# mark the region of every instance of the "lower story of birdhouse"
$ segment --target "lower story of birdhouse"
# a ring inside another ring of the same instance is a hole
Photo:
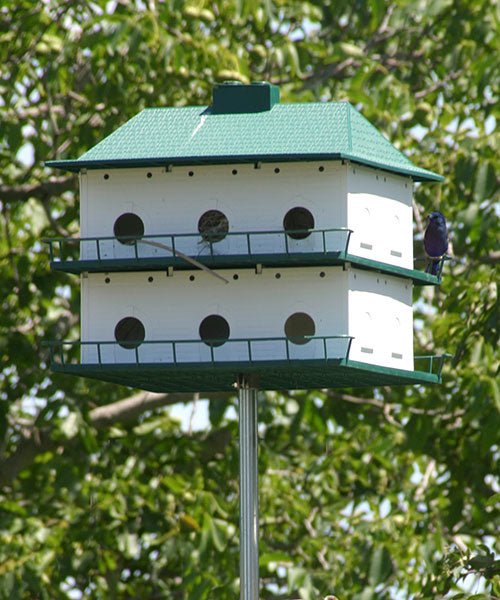
[[[54,370],[120,383],[153,391],[202,391],[231,389],[241,374],[256,377],[262,389],[295,389],[438,382],[440,366],[430,358],[419,362],[413,356],[412,282],[367,271],[338,267],[306,268],[163,272],[93,273],[82,276],[81,342],[52,344],[51,349]]]
[[[241,374],[257,378],[262,389],[298,389],[324,387],[345,387],[438,382],[440,365],[430,357],[420,361],[413,356],[412,282],[350,267],[309,268],[223,270],[218,272],[192,271],[172,272],[94,273],[82,276],[82,342],[52,344],[51,349],[54,370],[120,383],[153,391],[203,391],[231,389]]]
[[[315,268],[264,269],[260,272],[250,269],[235,271],[224,270],[216,272],[194,271],[174,272],[172,276],[157,272],[89,274],[82,282],[82,362],[134,363],[138,353],[142,362],[174,362],[174,341],[176,362],[246,361],[287,359],[291,355],[296,361],[345,357],[348,349],[350,359],[377,365],[409,370],[414,369],[412,306],[412,285],[409,281],[360,270],[330,267],[321,269]],[[88,342],[102,342],[98,358],[96,346]]]

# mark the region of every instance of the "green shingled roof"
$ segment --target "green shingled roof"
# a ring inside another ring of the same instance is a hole
[[[46,165],[72,171],[96,168],[136,167],[140,166],[213,164],[262,161],[266,162],[287,161],[334,160],[344,159],[412,177],[417,181],[427,180],[438,181],[444,179],[439,175],[418,167],[399,151],[368,121],[348,102],[273,104],[269,108],[246,112],[219,112],[213,107],[190,107],[145,109],[76,160],[48,161]]]

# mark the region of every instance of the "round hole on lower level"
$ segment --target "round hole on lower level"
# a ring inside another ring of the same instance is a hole
[[[118,322],[115,328],[114,334],[116,340],[120,346],[126,349],[133,349],[139,346],[145,340],[145,329],[143,323],[138,319],[134,317],[125,317]]]
[[[293,239],[302,239],[307,238],[310,234],[310,230],[314,229],[315,223],[312,213],[307,209],[303,207],[294,207],[287,212],[283,221],[283,226],[288,235]]]
[[[199,333],[200,337],[204,343],[211,347],[218,347],[223,345],[228,339],[230,335],[230,328],[228,322],[221,315],[209,315],[203,319],[199,327]]]
[[[148,282],[150,282],[150,283],[154,281],[154,277],[153,276],[149,276],[148,278]]]
[[[315,335],[316,330],[314,321],[311,316],[303,312],[296,312],[288,317],[285,323],[284,329],[286,337],[293,343],[299,345],[303,345],[309,342],[311,337]]]
[[[190,281],[195,281],[195,277],[194,275],[190,275],[189,278]]]
[[[229,227],[228,219],[224,213],[218,210],[213,209],[205,212],[200,218],[198,222],[198,230],[205,242],[214,243],[220,241],[226,237]]]
[[[152,178],[152,174],[151,172],[147,172],[147,178]]]
[[[115,236],[119,242],[125,245],[133,245],[137,239],[141,239],[144,234],[145,228],[142,220],[136,213],[124,213],[116,219],[113,230]]]
[[[321,278],[324,278],[326,275],[327,274],[323,271],[321,271],[319,275],[320,275]]]
[[[233,280],[237,280],[239,279],[239,275],[238,274],[234,274],[233,276]]]
[[[111,279],[108,277],[105,278],[105,283],[108,284],[111,282]]]
[[[318,170],[320,171],[318,172],[324,172],[325,168],[324,166],[320,166]]]
[[[279,174],[280,172],[280,167],[279,169],[278,167],[274,169],[274,173]]]

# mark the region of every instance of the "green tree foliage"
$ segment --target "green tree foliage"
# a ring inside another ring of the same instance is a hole
[[[453,260],[447,264],[441,290],[416,290],[416,351],[454,354],[445,368],[443,386],[263,394],[259,406],[260,421],[261,555],[262,598],[315,600],[332,593],[340,599],[499,598],[499,560],[494,548],[499,528],[500,387],[498,377],[498,305],[496,270],[498,263],[498,150],[494,116],[498,78],[498,15],[494,0],[279,0],[163,1],[5,0],[0,9],[0,360],[0,598],[113,598],[235,599],[238,594],[238,544],[237,425],[228,409],[236,405],[235,398],[223,395],[210,396],[210,422],[204,432],[182,432],[167,410],[174,402],[194,402],[191,396],[132,394],[126,388],[51,374],[42,339],[78,338],[78,283],[72,276],[50,273],[42,237],[78,233],[77,179],[45,168],[44,159],[77,157],[144,107],[209,103],[213,82],[229,79],[268,80],[281,86],[282,101],[349,100],[419,165],[446,175],[444,184],[422,184],[416,188],[416,255],[421,255],[422,220],[431,209],[445,212],[452,232]]]

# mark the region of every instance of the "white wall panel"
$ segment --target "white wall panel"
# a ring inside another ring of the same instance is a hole
[[[348,227],[354,231],[350,241],[350,253],[394,265],[413,269],[412,182],[410,178],[394,175],[373,169],[350,164],[348,171],[347,181],[348,199]]]
[[[349,331],[354,338],[351,348],[350,359],[402,369],[413,370],[413,325],[412,302],[412,285],[409,281],[372,272],[353,269],[349,271]]]
[[[284,217],[288,210],[298,206],[307,208],[314,215],[315,229],[328,229],[345,226],[347,218],[346,207],[345,166],[335,162],[321,163],[295,163],[263,164],[259,170],[252,165],[236,165],[185,167],[174,167],[170,173],[161,168],[137,169],[93,170],[82,176],[82,185],[87,187],[85,217],[82,221],[81,237],[113,236],[113,227],[117,217],[126,212],[136,213],[145,223],[145,235],[197,233],[199,217],[208,210],[219,210],[228,217],[230,232],[282,230]],[[284,236],[264,236],[252,237],[252,252],[284,251]],[[247,252],[246,236],[229,236],[214,245],[215,251],[221,254]],[[208,244],[197,235],[195,238],[176,239],[178,249],[189,254],[205,254],[209,252]],[[101,245],[102,258],[132,257],[135,250],[116,241]],[[297,251],[323,250],[322,235],[313,234],[304,240],[288,240],[290,249]],[[345,234],[329,234],[326,241],[328,250],[344,249]],[[82,258],[95,258],[96,252],[94,243],[83,244]],[[140,245],[140,254],[146,256],[163,255],[166,251]],[[165,238],[163,242],[171,246],[171,240]]]
[[[349,247],[349,253],[413,269],[412,180],[364,167],[337,162],[263,164],[259,170],[250,165],[175,167],[168,173],[164,168],[97,170],[81,174],[81,237],[112,237],[115,220],[125,212],[136,213],[144,222],[146,238],[153,235],[197,233],[199,218],[205,211],[217,209],[227,215],[230,232],[282,230],[285,213],[298,205],[312,212],[317,230],[346,226],[354,230]],[[259,276],[252,269],[222,272],[231,280],[228,285],[201,271],[174,272],[173,278],[162,272],[91,274],[82,276],[82,341],[114,341],[114,326],[127,315],[139,318],[146,328],[146,340],[199,340],[199,324],[209,314],[223,315],[231,327],[231,338],[284,337],[284,322],[293,312],[305,312],[315,320],[317,336],[349,334],[354,336],[350,357],[361,362],[413,370],[412,286],[410,281],[354,269],[308,267],[302,268],[264,269]],[[247,360],[248,350],[246,343],[228,343],[212,349],[203,343],[176,347],[178,362],[209,361],[212,355],[219,360]],[[137,350],[141,361],[174,361],[172,344],[142,345]],[[253,343],[253,360],[273,360],[286,358],[286,346],[280,342]],[[253,254],[285,251],[283,235],[264,235],[251,239]],[[137,352],[113,344],[101,347],[101,361],[134,363]],[[243,235],[229,236],[213,245],[214,251],[221,254],[247,253],[247,237]],[[133,258],[136,249],[111,239],[100,246],[101,258]],[[177,249],[188,254],[201,255],[209,252],[209,245],[199,236],[175,238]],[[312,341],[303,345],[289,344],[290,358],[322,358],[323,342]],[[323,237],[314,233],[302,241],[286,237],[290,251],[307,252],[323,250]],[[343,234],[326,234],[327,250],[343,250],[346,238]],[[139,244],[139,256],[170,255],[164,250]],[[82,362],[98,361],[96,346],[83,347]],[[82,246],[82,258],[97,258],[96,245],[92,242]],[[344,343],[328,341],[329,356],[342,356]],[[167,236],[156,240],[172,246],[172,240]]]
[[[173,277],[166,277],[165,273],[91,274],[82,281],[82,341],[113,341],[115,325],[124,317],[132,316],[141,320],[146,330],[146,340],[199,340],[199,325],[206,316],[213,314],[221,315],[228,321],[231,330],[230,339],[284,337],[284,325],[290,314],[303,311],[314,319],[317,336],[348,334],[354,336],[350,356],[353,360],[404,369],[413,370],[411,283],[403,280],[365,271],[355,270],[343,271],[339,267],[323,269],[265,269],[259,276],[251,270],[221,271],[231,282],[226,284],[203,272],[175,272]],[[252,344],[253,360],[277,360],[286,358],[286,344],[272,341]],[[140,361],[173,361],[173,348],[169,344],[146,345],[139,348]],[[212,350],[217,360],[248,360],[248,350],[246,342],[225,344]],[[177,346],[177,361],[184,362],[210,360],[211,350],[203,343],[195,345]],[[290,357],[298,359],[323,357],[323,341],[313,341],[303,345],[289,344]],[[134,350],[124,349],[115,345],[101,347],[101,360],[112,362],[135,362]],[[341,356],[345,347],[344,342],[327,341],[329,357]],[[82,357],[83,362],[97,361],[96,347],[89,347]]]
[[[213,314],[222,315],[228,322],[231,329],[230,339],[270,337],[284,337],[284,325],[287,318],[295,312],[306,312],[315,320],[316,336],[347,334],[347,273],[338,267],[321,269],[266,269],[259,275],[252,270],[222,271],[231,280],[228,285],[201,271],[175,272],[172,278],[160,272],[148,273],[90,274],[82,282],[82,341],[113,341],[115,325],[124,317],[132,316],[141,320],[146,330],[146,340],[199,340],[199,325],[206,316]],[[254,360],[276,360],[286,358],[286,348],[282,342],[263,342],[252,346]],[[323,342],[313,341],[303,345],[289,344],[290,358],[323,358]],[[221,360],[243,360],[248,356],[246,343],[236,344],[230,343],[214,349],[215,357]],[[177,359],[181,361],[210,360],[210,349],[203,342],[194,346],[179,347]],[[121,348],[114,345],[103,349],[102,361],[134,362],[135,351]],[[144,345],[140,348],[141,360],[151,361],[168,359],[172,350],[165,345],[152,346]],[[340,356],[345,347],[344,343],[328,341],[329,356]],[[82,355],[82,362],[94,362],[97,358],[95,347],[89,347]],[[232,278],[238,274],[238,281]],[[189,281],[194,274],[195,280]]]

